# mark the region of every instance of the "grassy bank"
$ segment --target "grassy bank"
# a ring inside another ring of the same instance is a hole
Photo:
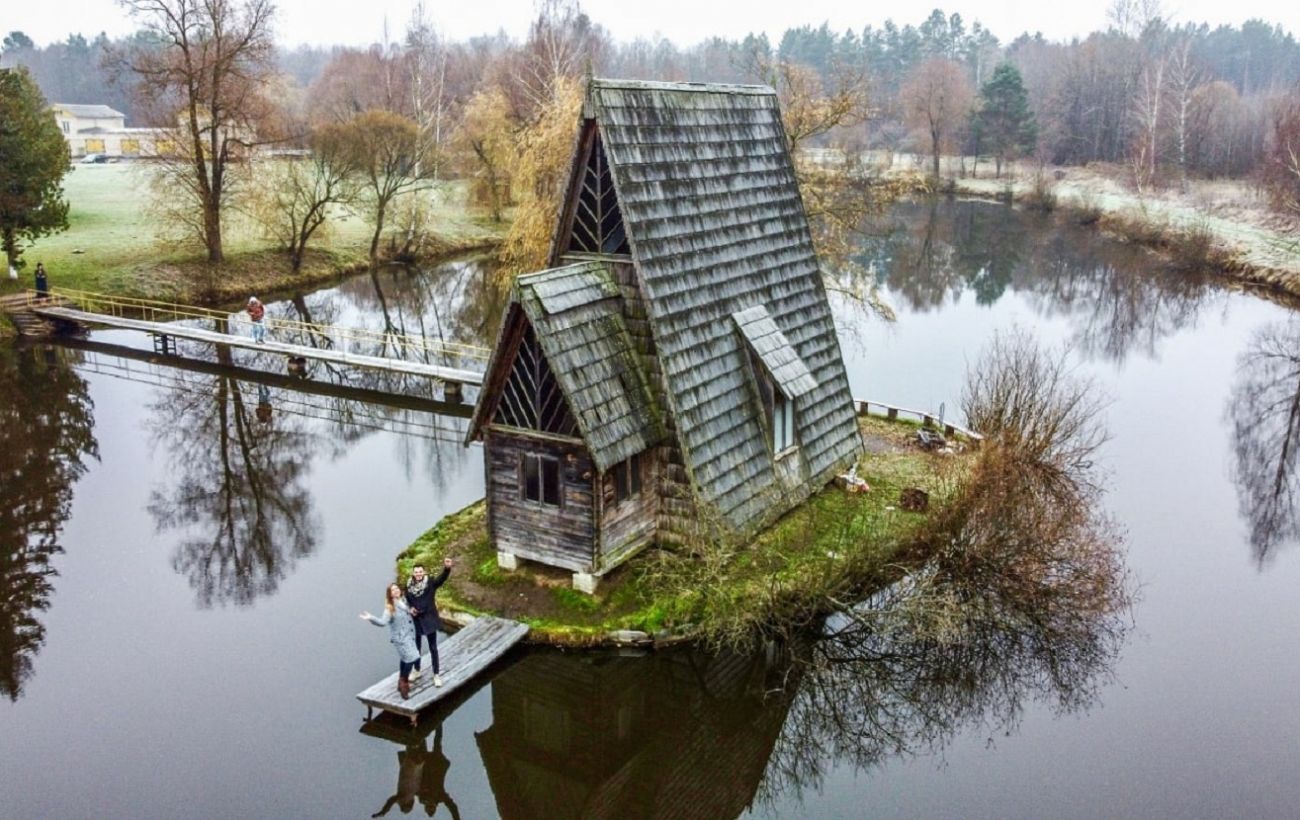
[[[20,283],[0,279],[0,294],[28,285],[36,262],[44,262],[54,286],[148,298],[173,299],[186,302],[221,302],[255,293],[320,284],[366,266],[371,229],[361,218],[339,213],[313,242],[300,272],[291,271],[289,260],[247,220],[231,213],[225,224],[226,262],[216,268],[207,264],[200,249],[160,240],[150,212],[145,163],[100,164],[76,165],[64,182],[70,209],[68,231],[41,239],[23,254],[28,266]],[[496,245],[506,227],[479,220],[467,211],[463,186],[449,182],[430,194],[436,228],[432,255],[443,256]]]
[[[481,501],[442,520],[398,556],[398,575],[404,579],[417,561],[433,568],[450,555],[459,566],[438,598],[447,613],[494,614],[519,620],[532,626],[531,641],[572,646],[600,645],[622,630],[641,633],[661,641],[688,639],[714,627],[757,624],[788,600],[848,585],[887,583],[908,563],[907,549],[927,515],[899,510],[899,493],[906,487],[921,487],[938,499],[951,484],[946,478],[964,459],[922,451],[911,445],[915,426],[866,418],[861,422],[873,453],[859,465],[859,472],[871,485],[870,493],[850,494],[833,487],[825,489],[749,544],[694,560],[655,550],[638,556],[603,579],[594,597],[570,589],[570,573],[528,563],[512,573],[499,569],[487,534],[485,505]],[[708,584],[685,580],[682,570],[707,573]]]
[[[1186,191],[1168,188],[1141,194],[1124,185],[1121,168],[1091,167],[1048,169],[1041,175],[1028,168],[1014,169],[1001,179],[958,177],[947,181],[947,190],[960,195],[1003,201],[1010,199],[1030,207],[1061,212],[1083,224],[1093,224],[1118,239],[1147,247],[1165,256],[1178,268],[1216,274],[1300,296],[1300,226],[1269,211],[1260,194],[1244,181],[1191,181]]]

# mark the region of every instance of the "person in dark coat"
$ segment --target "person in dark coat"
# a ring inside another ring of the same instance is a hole
[[[34,276],[36,293],[39,299],[47,299],[49,296],[49,291],[48,276],[42,262],[38,262],[36,267]]]
[[[427,577],[424,566],[417,564],[413,567],[405,592],[405,597],[416,625],[416,647],[419,652],[422,639],[427,640],[430,654],[435,686],[442,686],[437,645],[437,632],[441,624],[434,598],[436,590],[448,579],[452,565],[452,559],[444,558],[443,571],[436,579],[431,580]],[[413,676],[418,677],[421,672],[421,661],[417,660]]]

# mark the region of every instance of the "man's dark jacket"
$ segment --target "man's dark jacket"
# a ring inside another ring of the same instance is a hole
[[[442,572],[436,579],[430,579],[422,595],[417,596],[412,594],[408,589],[405,593],[407,604],[419,612],[415,619],[416,624],[421,634],[430,635],[441,628],[441,623],[434,600],[435,592],[449,577],[450,568],[444,568]]]

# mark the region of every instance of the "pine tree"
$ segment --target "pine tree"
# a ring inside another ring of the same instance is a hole
[[[981,87],[979,103],[972,115],[971,129],[977,152],[991,152],[995,158],[997,175],[1000,176],[1003,162],[1034,152],[1037,142],[1037,123],[1031,110],[1020,73],[1012,63],[1002,63],[994,71],[988,82]]]
[[[0,244],[11,267],[19,267],[24,244],[67,228],[68,203],[63,199],[62,178],[71,166],[68,146],[38,87],[26,69],[0,69]]]

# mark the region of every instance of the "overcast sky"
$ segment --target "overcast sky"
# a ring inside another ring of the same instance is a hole
[[[878,25],[890,16],[900,24],[921,22],[938,3],[887,3],[858,0],[628,0],[584,0],[582,7],[620,42],[660,34],[684,46],[711,36],[740,37],[751,31],[765,31],[775,41],[787,27],[828,22],[834,30],[861,29],[868,23]],[[277,38],[287,46],[301,43],[363,45],[382,39],[385,19],[395,38],[402,30],[416,0],[278,0]],[[1104,27],[1108,0],[959,0],[942,4],[945,13],[959,12],[968,24],[979,19],[1005,42],[1024,31],[1041,31],[1051,39],[1065,39]],[[103,31],[114,37],[136,28],[113,0],[3,0],[0,30],[22,30],[42,46],[76,32],[90,36]],[[441,30],[454,39],[502,30],[521,38],[535,7],[533,0],[427,0],[427,7]],[[1300,27],[1300,2],[1293,0],[1166,0],[1166,7],[1175,21],[1239,24],[1253,17],[1280,24],[1295,34]]]

